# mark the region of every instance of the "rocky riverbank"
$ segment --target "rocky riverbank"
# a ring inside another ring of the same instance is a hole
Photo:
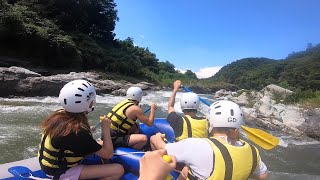
[[[216,98],[220,98],[222,97],[230,99],[241,105],[244,112],[246,118],[247,124],[254,124],[261,127],[272,130],[281,131],[292,134],[297,137],[306,135],[310,137],[315,139],[320,140],[320,108],[310,108],[302,107],[298,104],[294,105],[288,105],[283,103],[283,100],[294,92],[284,88],[271,84],[259,91],[251,91],[241,90],[237,92],[234,92],[222,90],[216,92],[214,96]]]
[[[71,72],[68,74],[60,74],[48,76],[43,76],[40,74],[29,70],[24,68],[12,66],[8,68],[4,67],[0,67],[0,97],[21,96],[31,97],[32,96],[57,96],[60,90],[66,83],[76,79],[84,79],[90,81],[96,88],[97,94],[103,94],[124,95],[128,87],[132,86],[136,86],[140,87],[144,90],[156,90],[161,88],[151,83],[146,82],[142,82],[135,84],[122,80],[117,82],[115,81],[102,79],[102,77],[96,73],[92,72]]]

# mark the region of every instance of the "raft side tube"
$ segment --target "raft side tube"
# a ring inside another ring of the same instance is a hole
[[[148,139],[153,135],[154,135],[159,132],[166,135],[165,136],[166,140],[171,143],[175,141],[174,131],[170,125],[167,121],[166,118],[155,118],[153,126],[147,126],[146,124],[140,123],[139,126],[140,126],[139,128],[141,133],[147,135]]]

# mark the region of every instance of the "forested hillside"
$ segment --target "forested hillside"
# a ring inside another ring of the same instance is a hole
[[[107,73],[111,73],[138,78],[154,82],[163,85],[167,85],[172,83],[174,79],[181,79],[189,82],[196,81],[196,75],[190,70],[184,74],[176,71],[175,66],[168,61],[157,59],[156,55],[145,48],[134,46],[133,39],[129,37],[125,40],[115,39],[114,29],[115,25],[118,20],[116,6],[113,0],[36,0],[0,0],[0,56],[20,58],[26,61],[33,66],[55,69],[67,68],[73,70],[97,70]]]
[[[117,15],[116,5],[113,0],[13,0],[0,0],[0,58],[5,57],[21,59],[28,62],[28,66],[47,68],[51,71],[66,69],[72,71],[100,71],[107,79],[110,74],[120,75],[119,77],[128,77],[152,82],[165,86],[171,85],[174,80],[179,79],[183,81],[185,85],[203,86],[207,89],[215,89],[224,88],[234,90],[239,88],[252,89],[260,89],[272,83],[294,90],[320,90],[320,45],[313,46],[309,45],[305,51],[293,53],[283,60],[275,60],[264,58],[247,58],[236,61],[224,67],[213,77],[200,81],[193,72],[189,70],[183,74],[175,70],[175,66],[167,60],[160,60],[147,48],[136,46],[133,39],[129,37],[124,40],[115,39],[114,31],[116,23],[119,19]]]
[[[275,60],[263,58],[247,58],[239,60],[225,66],[216,74],[210,79],[220,81],[225,81],[229,83],[234,84],[241,88],[250,89],[255,89],[259,90],[272,83],[293,90],[299,90],[303,91],[308,90],[320,90],[320,44],[313,47],[309,47],[304,51],[290,53],[287,58],[282,60]]]

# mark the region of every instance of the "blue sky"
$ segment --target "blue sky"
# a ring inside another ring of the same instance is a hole
[[[124,39],[128,37],[132,37],[136,45],[143,47],[148,47],[150,51],[156,54],[158,59],[162,61],[167,60],[175,65],[176,68],[182,70],[190,69],[200,77],[210,76],[221,67],[241,58],[250,57],[266,57],[276,59],[280,59],[285,58],[290,52],[305,50],[307,43],[320,44],[320,0],[314,0],[231,0],[160,0],[116,0],[119,20],[116,25],[115,33],[117,38]]]

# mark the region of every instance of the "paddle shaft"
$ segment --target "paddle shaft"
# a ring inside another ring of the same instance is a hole
[[[101,120],[93,129],[92,131],[94,132],[101,124]],[[143,112],[146,113],[151,110],[151,107],[150,107]]]

